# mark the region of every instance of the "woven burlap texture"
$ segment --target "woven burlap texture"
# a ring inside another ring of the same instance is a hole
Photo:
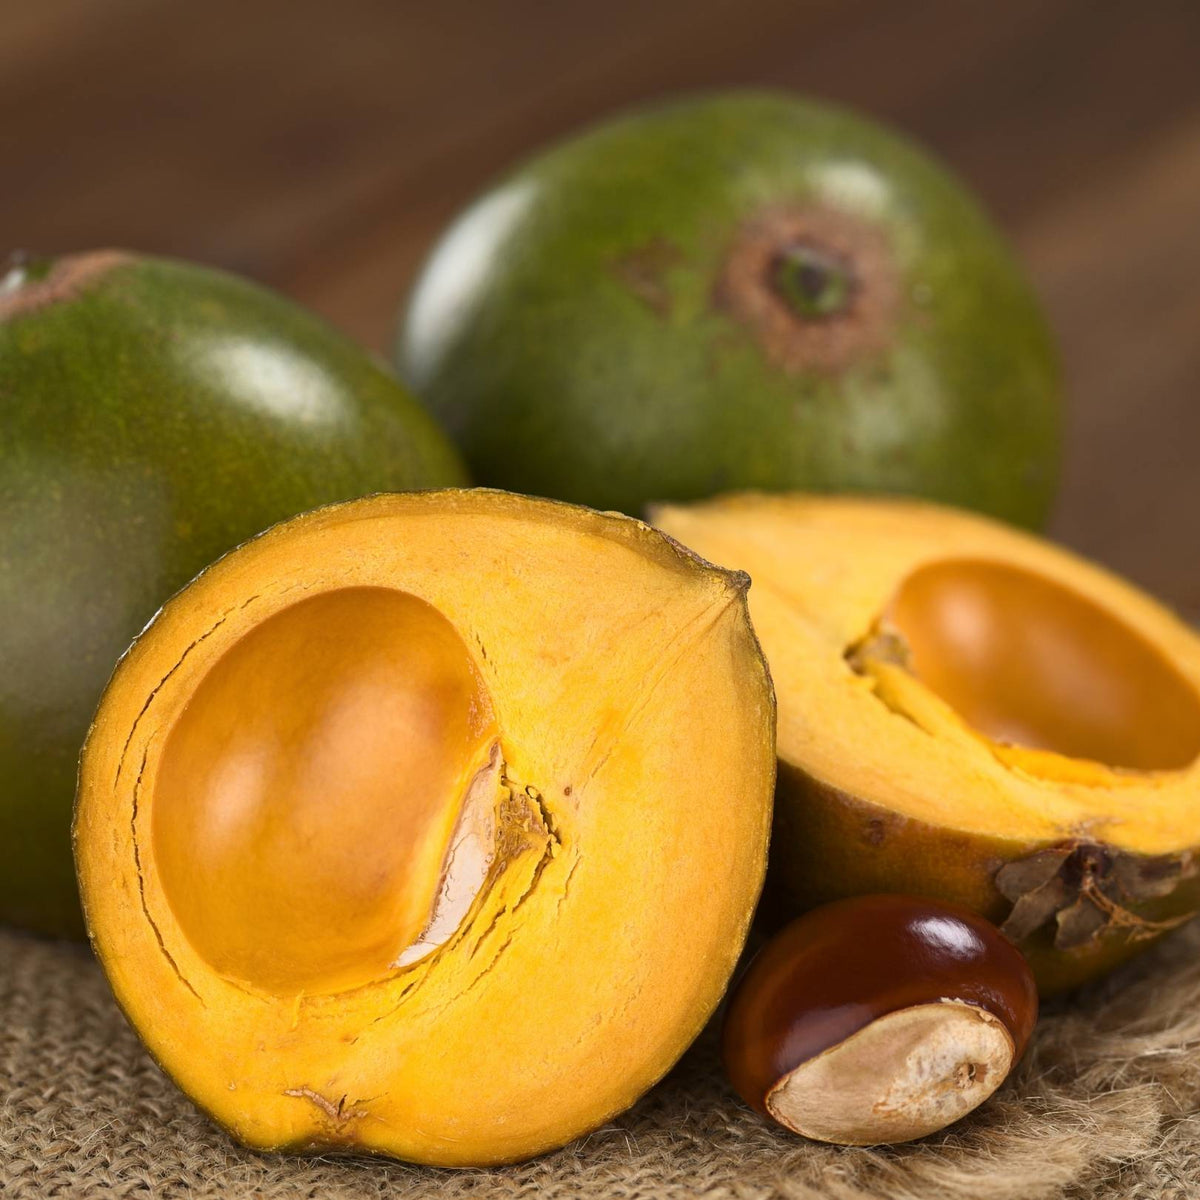
[[[609,1197],[620,1200],[696,1197],[805,1200],[1048,1200],[1061,1197],[1173,1200],[1200,1197],[1200,929],[1191,927],[1103,986],[1045,1013],[1031,1051],[1016,1074],[985,1107],[948,1132],[908,1146],[885,1149],[846,1149],[816,1145],[775,1130],[736,1102],[721,1077],[711,1028],[665,1081],[624,1117],[563,1150],[528,1164],[486,1171],[439,1171],[367,1159],[278,1157],[243,1151],[190,1105],[149,1059],[112,1000],[102,974],[85,949],[0,932],[0,1195],[6,1200],[127,1197],[149,1200],[366,1200]]]

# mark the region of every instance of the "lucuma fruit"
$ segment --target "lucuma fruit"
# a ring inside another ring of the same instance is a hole
[[[57,934],[82,933],[68,835],[79,748],[107,677],[118,656],[166,598],[215,557],[279,520],[314,506],[379,490],[454,484],[465,480],[461,461],[427,414],[390,375],[348,340],[280,296],[232,276],[181,263],[104,251],[51,261],[17,263],[0,280],[0,401],[3,411],[0,469],[0,919]]]
[[[414,288],[397,342],[400,373],[460,443],[477,481],[640,514],[646,501],[695,499],[738,488],[909,493],[980,510],[1029,527],[1043,523],[1055,489],[1059,451],[1059,380],[1050,337],[1031,290],[994,227],[958,181],[909,142],[847,111],[781,94],[734,94],[687,100],[618,119],[554,148],[514,171],[462,214],[435,248]]]
[[[119,1001],[164,1069],[230,1133],[252,1147],[373,1151],[438,1165],[472,1165],[519,1159],[561,1144],[618,1113],[666,1071],[714,1010],[741,950],[764,874],[775,765],[773,691],[746,611],[746,576],[714,568],[634,519],[483,490],[371,497],[293,519],[231,553],[168,603],[115,671],[83,753],[74,838],[81,890],[93,943]]]
[[[714,561],[749,571],[754,581],[751,611],[778,691],[780,764],[770,891],[780,917],[833,898],[876,892],[918,893],[969,907],[998,924],[1027,954],[1043,992],[1057,992],[1095,978],[1195,914],[1200,900],[1200,636],[1127,582],[1050,543],[974,515],[911,501],[746,495],[657,511],[659,525]]]

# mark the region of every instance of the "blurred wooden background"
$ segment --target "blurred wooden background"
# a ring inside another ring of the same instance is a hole
[[[939,152],[973,184],[1023,253],[1063,346],[1072,405],[1069,461],[1054,532],[1064,540],[1126,572],[1200,620],[1200,299],[1200,5],[1193,0],[1014,0],[992,5],[961,0],[409,0],[0,0],[0,247],[54,252],[111,244],[198,258],[247,273],[299,297],[375,349],[387,344],[396,308],[428,243],[455,209],[516,156],[619,105],[679,90],[742,84],[780,85],[847,102],[909,130]]]

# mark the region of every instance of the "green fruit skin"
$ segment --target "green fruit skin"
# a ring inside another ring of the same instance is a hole
[[[227,274],[177,262],[129,256],[81,281],[76,292],[0,321],[0,779],[0,919],[42,932],[72,936],[83,932],[68,839],[78,752],[101,691],[119,655],[169,596],[219,555],[270,525],[314,506],[368,493],[464,483],[462,461],[429,416],[384,369],[342,335],[280,296]]]
[[[528,162],[464,212],[435,248],[412,293],[396,346],[400,374],[456,438],[477,481],[637,514],[649,500],[690,500],[732,489],[906,492],[983,511],[1027,527],[1044,524],[1056,488],[1061,425],[1059,372],[1050,334],[1029,286],[994,227],[959,182],[907,141],[849,112],[780,94],[737,93],[690,99],[604,124]],[[849,213],[880,232],[891,250],[900,294],[890,344],[840,370],[784,370],[770,362],[750,328],[733,318],[718,298],[724,259],[742,223],[782,205]]]

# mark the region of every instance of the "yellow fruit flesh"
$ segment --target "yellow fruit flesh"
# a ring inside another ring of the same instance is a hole
[[[244,1142],[257,1147],[344,1147],[451,1166],[515,1160],[563,1143],[617,1114],[669,1068],[715,1008],[737,958],[762,881],[774,770],[771,686],[745,613],[744,580],[708,566],[635,521],[493,492],[448,492],[374,498],[300,517],[225,558],[167,606],[117,670],[85,747],[75,833],[79,879],[94,943],[119,1000],[159,1061],[192,1097]],[[467,818],[477,808],[484,873],[430,946],[423,922],[447,895]],[[296,837],[291,811],[304,811],[312,839]],[[244,753],[259,763],[250,785],[238,777]]]

